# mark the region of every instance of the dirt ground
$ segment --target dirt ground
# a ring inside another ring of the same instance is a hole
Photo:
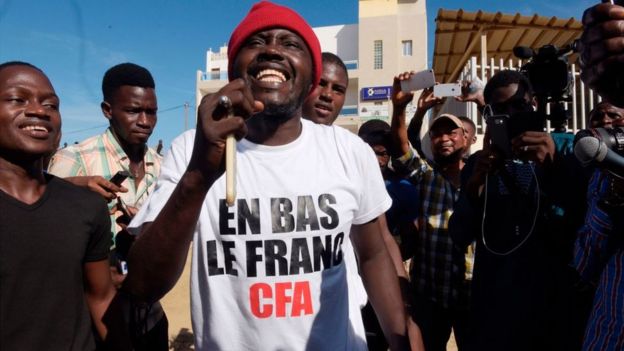
[[[184,270],[177,284],[161,301],[169,322],[169,330],[170,350],[181,351],[194,350],[194,343],[190,315],[190,278],[191,256],[191,250],[189,250]]]

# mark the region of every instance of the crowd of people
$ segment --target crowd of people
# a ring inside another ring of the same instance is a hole
[[[111,125],[101,134],[59,149],[61,134],[60,101],[44,71],[29,63],[11,60],[0,66],[0,350],[168,350],[168,320],[159,300],[178,282],[192,241],[191,314],[196,350],[445,350],[452,331],[459,350],[624,350],[624,242],[621,238],[624,203],[624,175],[601,164],[584,167],[575,156],[571,133],[544,131],[545,117],[537,111],[532,84],[520,71],[501,70],[476,92],[464,90],[458,101],[476,104],[487,125],[482,149],[471,153],[478,129],[470,118],[444,113],[423,127],[429,113],[444,101],[425,88],[418,98],[400,88],[415,72],[398,73],[393,82],[391,123],[375,120],[364,123],[356,135],[334,124],[343,106],[349,85],[348,69],[337,55],[322,51],[314,31],[300,15],[286,7],[263,0],[253,6],[232,33],[228,46],[229,82],[216,93],[204,96],[198,109],[197,127],[175,138],[165,157],[146,145],[157,123],[156,84],[148,69],[129,62],[113,66],[103,75],[101,112]],[[624,7],[605,3],[586,10],[583,17],[585,28],[580,43],[582,79],[604,98],[589,114],[588,126],[608,130],[624,126],[624,44]],[[233,204],[226,203],[225,154],[228,135],[236,136],[236,198]],[[418,108],[408,124],[406,109],[414,99]]]

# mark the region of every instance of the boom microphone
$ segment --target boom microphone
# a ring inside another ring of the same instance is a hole
[[[624,176],[624,158],[615,152],[608,148],[606,144],[596,137],[590,136],[579,138],[575,144],[574,151],[575,155],[583,166],[595,165],[608,170],[620,176]]]

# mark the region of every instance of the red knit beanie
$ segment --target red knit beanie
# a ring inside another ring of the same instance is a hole
[[[236,57],[241,46],[248,37],[262,30],[273,28],[283,28],[297,33],[306,43],[312,56],[313,66],[313,84],[312,91],[319,83],[322,71],[322,64],[320,44],[317,37],[307,22],[297,13],[290,8],[272,3],[268,1],[261,1],[253,5],[246,17],[242,20],[234,30],[229,41],[228,48],[228,72],[229,80],[233,80],[233,65]]]

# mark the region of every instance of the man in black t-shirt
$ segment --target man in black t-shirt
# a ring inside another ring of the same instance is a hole
[[[0,180],[0,350],[94,350],[93,325],[102,338],[108,333],[102,319],[115,293],[108,269],[108,253],[111,242],[109,217],[105,202],[98,195],[43,172],[43,158],[54,151],[60,132],[59,100],[49,80],[40,69],[24,62],[8,62],[0,65]]]

